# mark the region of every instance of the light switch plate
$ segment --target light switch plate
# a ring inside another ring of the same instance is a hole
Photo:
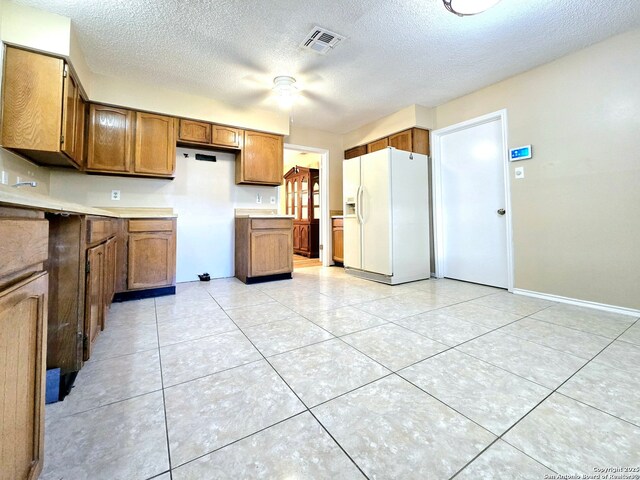
[[[112,190],[111,193],[111,200],[115,201],[119,201],[121,197],[121,195],[120,190]]]
[[[260,194],[256,194],[256,204],[261,204],[262,202],[262,196]]]
[[[523,179],[525,176],[524,171],[524,167],[516,167],[514,171],[516,180],[517,179]]]

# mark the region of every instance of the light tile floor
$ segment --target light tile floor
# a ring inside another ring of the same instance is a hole
[[[448,280],[430,280],[392,287],[346,276],[342,269],[313,267],[295,272],[294,279],[246,286],[234,278],[178,285],[178,295],[112,305],[106,330],[97,339],[94,355],[79,374],[73,392],[62,402],[46,406],[45,479],[237,479],[256,478],[341,479],[543,479],[547,475],[593,474],[595,468],[638,467],[640,460],[640,324],[636,318],[574,307],[511,294],[487,287]]]

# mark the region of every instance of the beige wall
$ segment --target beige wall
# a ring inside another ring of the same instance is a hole
[[[289,144],[329,150],[329,210],[338,210],[342,209],[342,175],[343,147],[342,136],[319,130],[302,127],[293,124],[291,128],[290,134],[285,137],[285,143]]]
[[[437,107],[437,127],[441,128],[504,108],[508,110],[509,148],[532,143],[534,159],[516,163],[525,168],[525,179],[514,181],[513,170],[516,164],[511,165],[515,276],[516,288],[636,309],[640,308],[640,44],[640,30],[635,30]]]
[[[289,118],[288,113],[235,107],[214,99],[159,87],[154,85],[137,82],[119,77],[111,77],[93,74],[91,92],[91,101],[120,105],[142,110],[148,110],[171,115],[181,116],[252,129],[271,132],[285,135],[289,133]]]
[[[436,123],[435,114],[435,109],[429,108],[414,104],[385,117],[372,122],[345,134],[343,138],[344,148],[347,149],[357,145],[361,145],[403,130],[413,127],[419,127],[429,129],[434,128]]]

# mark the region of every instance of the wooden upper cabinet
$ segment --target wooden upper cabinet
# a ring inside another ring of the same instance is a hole
[[[79,90],[76,82],[68,72],[68,66],[65,66],[64,91],[64,97],[62,127],[61,150],[75,161],[77,144],[81,144],[81,139],[76,140],[76,124],[78,112],[77,108],[79,96]]]
[[[78,95],[76,107],[76,116],[75,139],[76,142],[74,151],[75,153],[75,161],[81,168],[84,167],[86,160],[86,155],[85,134],[87,114],[87,104],[83,98],[79,95]]]
[[[427,130],[415,128],[412,128],[395,134],[389,137],[389,146],[393,147],[397,149],[411,152],[429,155],[429,133]]]
[[[140,174],[159,176],[173,176],[175,170],[176,146],[174,118],[155,114],[136,112],[134,172]]]
[[[231,127],[186,119],[179,119],[178,142],[189,144],[195,144],[212,147],[217,146],[235,149],[241,148],[243,130]]]
[[[92,104],[89,111],[89,128],[86,170],[101,172],[129,172],[131,165],[132,143],[134,123],[133,118],[134,112],[124,109]]]
[[[179,124],[178,141],[191,142],[207,144],[211,143],[211,124],[203,122],[194,121],[185,119],[180,119]]]
[[[400,150],[427,155],[430,155],[429,136],[429,131],[425,129],[414,127],[391,135],[387,137],[377,140],[366,145],[360,145],[344,151],[344,160],[356,157],[382,149],[388,146]]]
[[[76,108],[79,95],[79,85],[62,59],[57,58],[12,47],[6,47],[4,60],[3,81],[1,142],[3,147],[17,152],[40,164],[77,167],[75,160],[76,130]]]
[[[243,148],[239,161],[236,159],[236,184],[247,184],[270,185],[277,186],[282,183],[283,167],[283,137],[279,135],[250,131],[246,130],[244,134]]]
[[[345,151],[344,154],[344,160],[358,157],[363,155],[367,153],[367,147],[366,145],[362,145],[360,146],[354,147]]]
[[[243,131],[235,128],[218,125],[212,125],[212,139],[211,143],[215,145],[225,146],[235,148],[241,148],[242,132]]]
[[[381,150],[389,146],[388,138],[386,137],[384,138],[367,144],[367,153],[371,153],[376,151]]]

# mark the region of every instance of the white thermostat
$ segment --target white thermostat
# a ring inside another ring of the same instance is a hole
[[[518,147],[516,148],[510,149],[510,161],[516,161],[528,159],[532,159],[532,148],[530,144],[525,146]]]

